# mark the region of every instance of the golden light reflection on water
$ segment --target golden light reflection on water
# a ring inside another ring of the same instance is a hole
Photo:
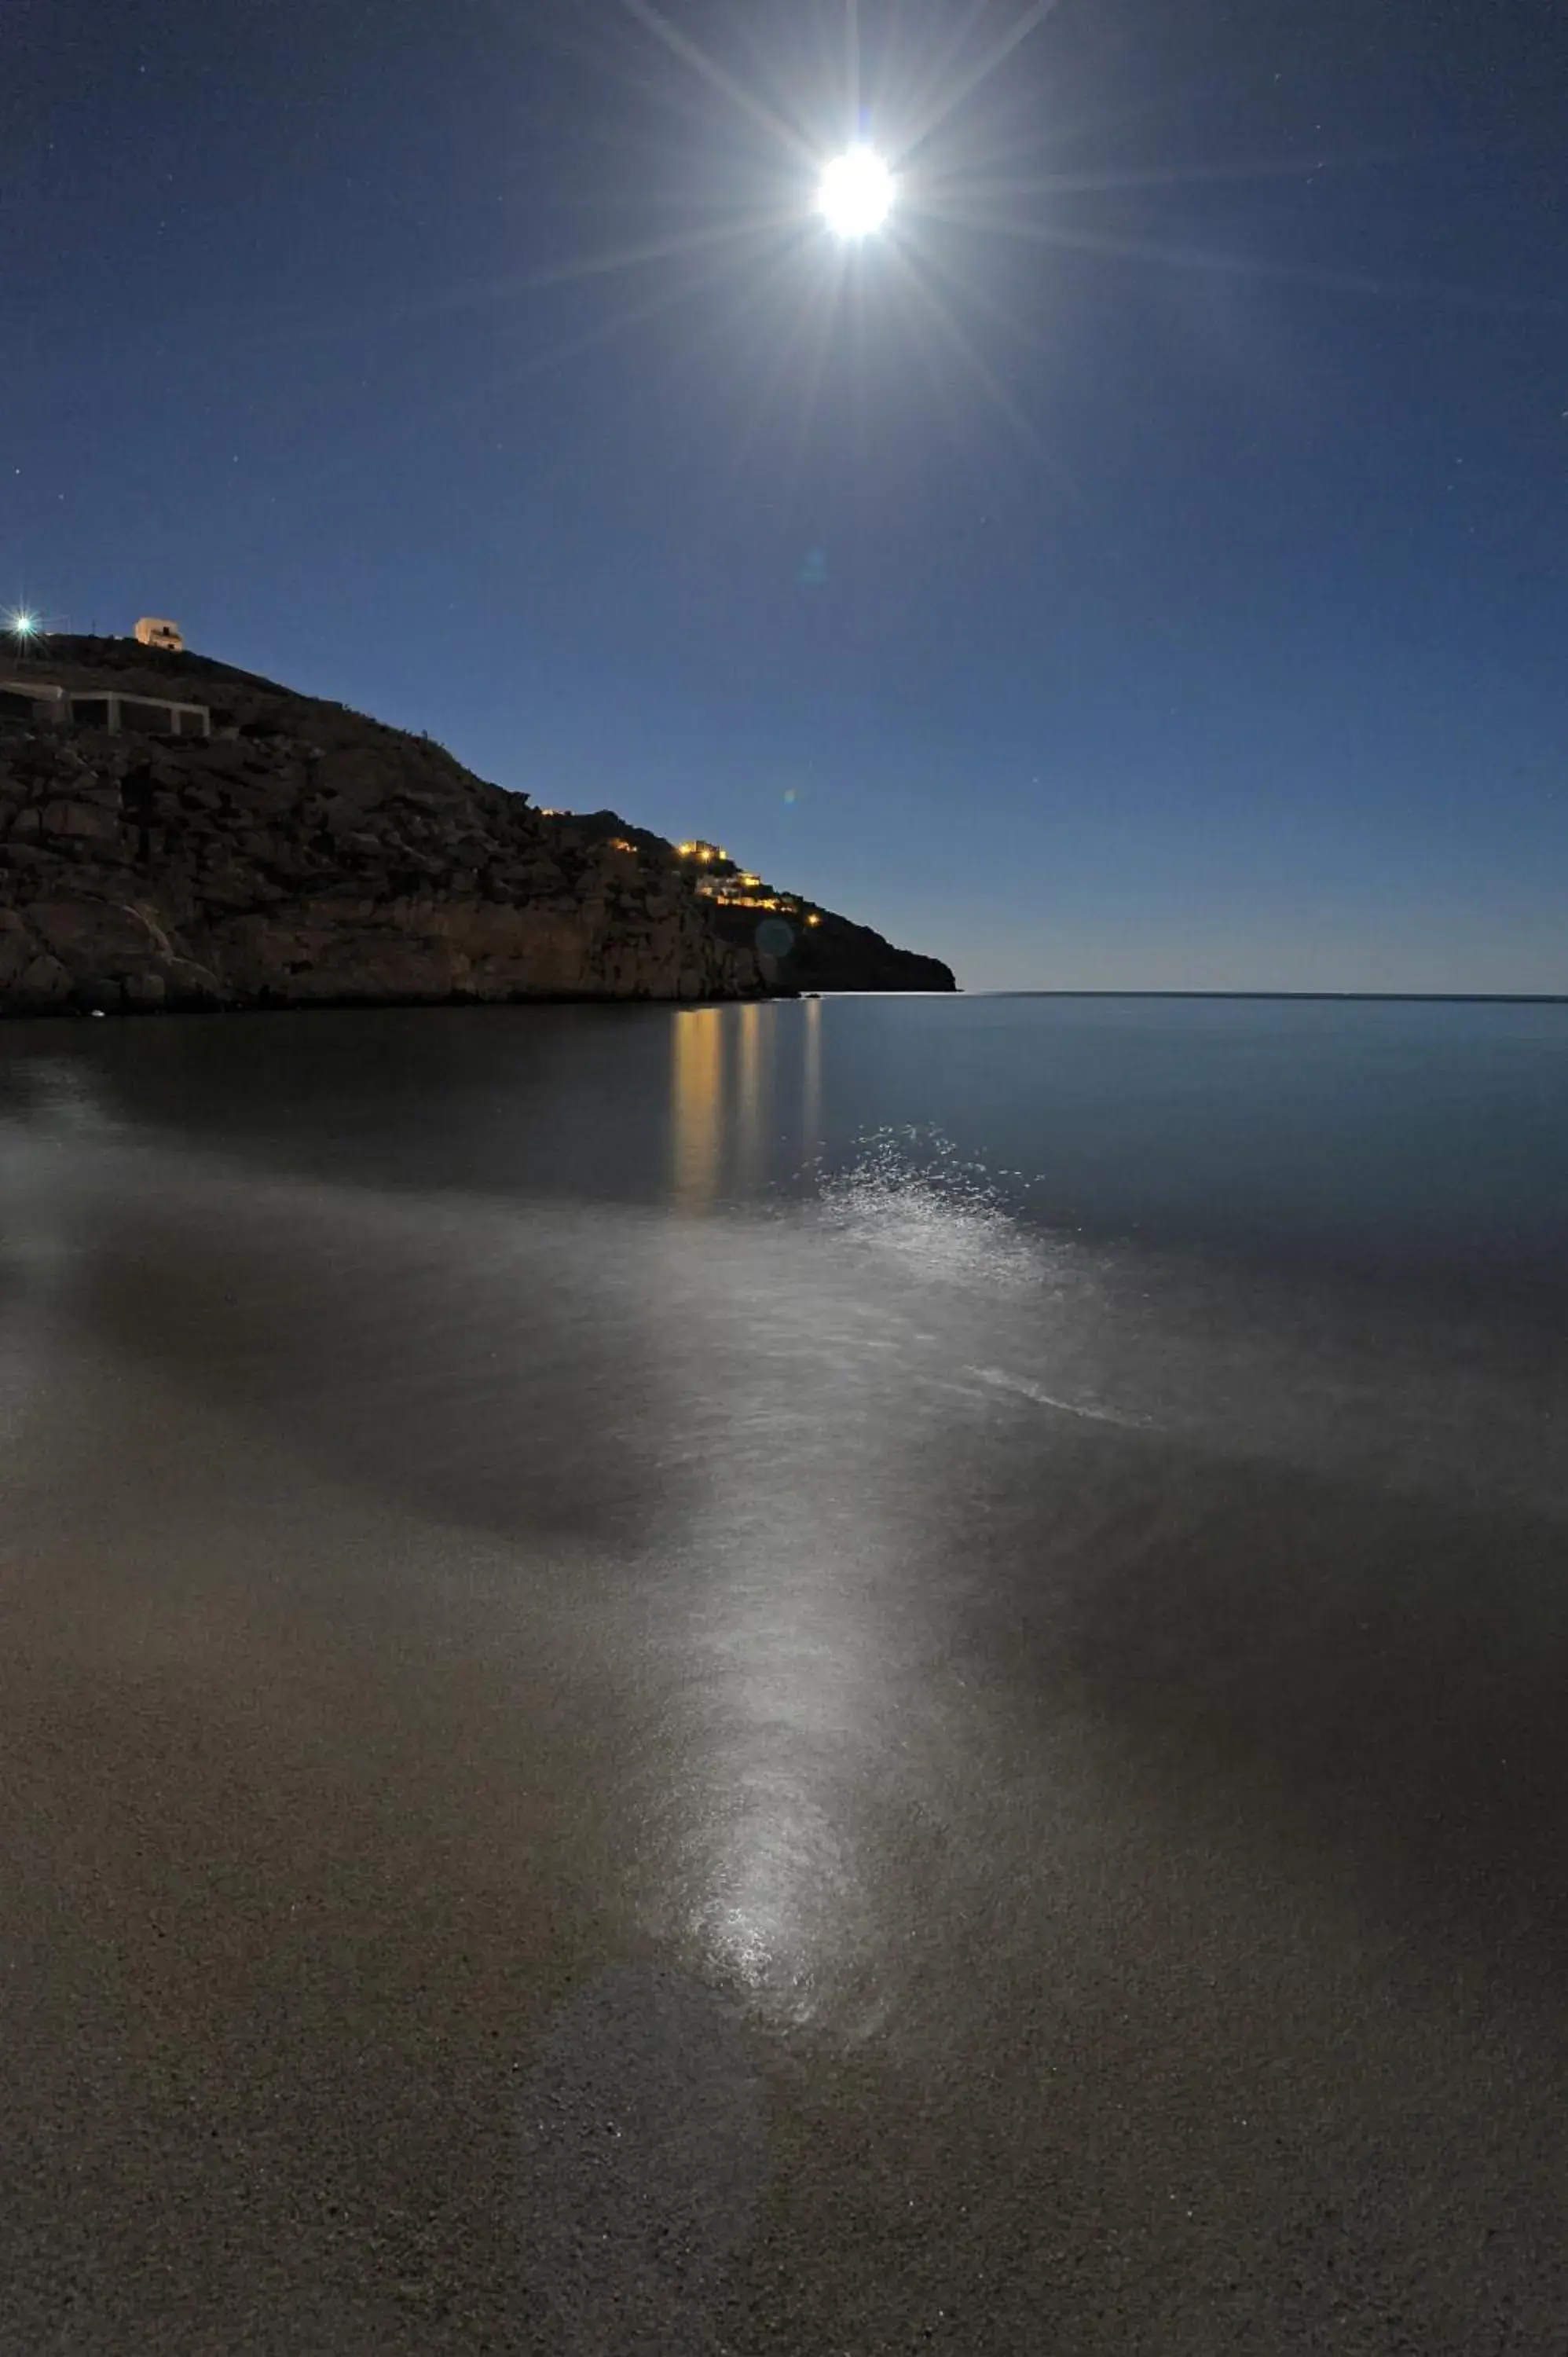
[[[674,1018],[671,1057],[671,1191],[676,1202],[688,1210],[701,1210],[711,1204],[717,1194],[722,1168],[725,1014],[721,1008],[704,1007],[681,1011]]]
[[[817,1000],[797,1007],[780,1004],[685,1009],[672,1017],[670,1179],[672,1200],[685,1210],[710,1208],[730,1184],[743,1200],[768,1185],[771,1146],[798,1149],[781,1168],[813,1167],[822,1148],[822,1005]],[[799,1056],[799,1137],[794,1137],[795,1060]]]
[[[749,1003],[735,1008],[704,1007],[682,1011],[674,1017],[671,1071],[671,1184],[675,1202],[692,1211],[710,1207],[729,1180],[745,1198],[766,1184],[775,1061],[780,1047],[777,1006]],[[812,1099],[819,1082],[808,1078],[808,1100]]]
[[[803,1004],[801,1146],[803,1164],[809,1168],[817,1160],[822,1151],[822,1006],[821,999],[811,999]]]
[[[765,1091],[764,1025],[775,1011],[754,1002],[738,1009],[738,1056],[736,1120],[736,1179],[747,1194],[757,1188],[763,1178],[763,1104]],[[767,1044],[772,1046],[771,1031]]]

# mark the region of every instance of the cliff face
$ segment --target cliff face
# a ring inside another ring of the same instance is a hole
[[[958,986],[952,970],[937,958],[898,948],[878,933],[794,893],[777,900],[781,922],[762,913],[774,908],[773,897],[755,906],[727,906],[712,899],[705,903],[715,933],[740,952],[752,952],[759,935],[789,938],[789,950],[762,957],[764,974],[780,992],[824,991],[955,992]],[[607,811],[563,817],[558,823],[575,836],[593,841],[621,839],[691,875],[692,865],[681,859],[674,845]]]
[[[673,845],[608,813],[553,817],[466,770],[439,746],[196,655],[170,655],[121,640],[56,639],[28,668],[35,679],[91,694],[159,695],[208,706],[217,733],[211,738],[116,733],[89,726],[54,726],[0,705],[0,1013],[574,997],[724,999],[800,989],[953,989],[950,970],[832,914],[794,903],[793,949],[759,953],[757,916],[702,899]]]
[[[823,909],[813,925],[790,924],[794,945],[773,967],[779,988],[801,992],[824,991],[956,991],[957,984],[951,969],[935,958],[897,947],[875,931]],[[714,920],[720,937],[740,947],[750,946],[757,928],[742,912],[720,909]]]
[[[121,640],[56,640],[30,669],[68,687],[168,694],[208,705],[223,734],[209,742],[50,727],[0,716],[0,1012],[46,1012],[74,1007],[214,1007],[553,996],[689,998],[757,996],[765,984],[750,948],[720,940],[685,881],[650,852],[571,839],[516,795],[476,779],[435,745],[198,658],[161,656]]]

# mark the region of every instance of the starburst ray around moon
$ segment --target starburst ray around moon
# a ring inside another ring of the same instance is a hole
[[[1171,168],[1047,170],[1037,115],[1027,132],[996,89],[1058,0],[975,0],[927,13],[925,38],[915,38],[911,13],[888,7],[872,23],[873,0],[825,2],[817,41],[774,35],[771,16],[746,19],[744,61],[713,47],[725,13],[693,0],[622,0],[609,52],[597,62],[660,103],[697,104],[702,121],[729,113],[732,163],[647,178],[643,215],[617,243],[551,256],[545,267],[443,292],[430,308],[522,300],[541,307],[521,361],[464,393],[464,410],[679,309],[690,325],[658,355],[665,377],[690,371],[728,383],[741,455],[799,470],[827,404],[860,447],[879,404],[905,415],[909,378],[944,379],[943,411],[972,415],[981,404],[1005,420],[1015,442],[1042,457],[1040,404],[1017,386],[997,347],[1028,348],[1049,365],[1051,311],[1022,297],[1017,278],[981,266],[983,248],[1047,249],[1102,264],[1279,281],[1346,296],[1562,314],[1561,303],[1519,300],[1503,292],[1389,280],[1372,272],[1222,253],[1125,221],[1091,227],[1079,209],[1100,193],[1294,177],[1301,158],[1195,159]],[[1049,140],[1062,164],[1095,124],[1063,101]],[[606,290],[592,320],[573,310],[573,288],[595,282]],[[1398,159],[1365,154],[1316,158],[1313,171]]]

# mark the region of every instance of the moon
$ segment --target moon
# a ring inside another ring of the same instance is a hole
[[[894,178],[886,161],[871,147],[859,145],[832,161],[824,168],[818,191],[818,208],[831,231],[842,240],[858,240],[881,229],[891,210],[895,193]]]

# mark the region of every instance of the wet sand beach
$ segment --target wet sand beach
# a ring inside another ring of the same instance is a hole
[[[16,1026],[5,1033],[0,1267],[0,2351],[23,2352],[1539,2352],[1568,2335],[1561,2219],[1568,1941],[1564,1371],[1550,1322],[1488,1323],[1458,1276],[1379,1292],[1349,1263],[1313,1280],[1068,1231],[996,1173],[842,1142],[870,1015],[833,1006],[722,1011],[260,1019],[246,1025]]]

